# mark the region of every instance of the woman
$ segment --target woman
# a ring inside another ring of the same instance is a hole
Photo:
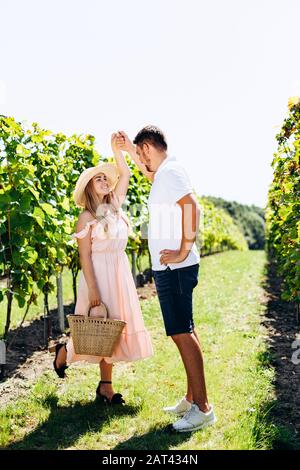
[[[74,199],[78,207],[83,207],[84,211],[80,214],[73,237],[77,239],[80,259],[82,270],[79,277],[78,296],[74,313],[80,315],[86,315],[91,307],[90,316],[99,316],[101,301],[105,304],[112,318],[123,320],[127,323],[111,358],[102,358],[98,356],[89,356],[77,355],[74,350],[72,337],[66,346],[62,344],[56,345],[56,356],[54,362],[54,368],[59,377],[64,378],[67,364],[77,361],[85,360],[91,363],[100,363],[100,381],[96,390],[96,397],[107,404],[119,404],[124,403],[122,395],[114,392],[112,384],[112,371],[113,363],[121,361],[133,361],[146,358],[153,354],[152,346],[149,334],[145,328],[141,312],[140,304],[125,250],[130,230],[130,224],[127,217],[121,208],[127,193],[130,174],[129,168],[117,142],[117,134],[113,134],[111,142],[116,164],[105,163],[85,170],[80,176],[74,191]]]

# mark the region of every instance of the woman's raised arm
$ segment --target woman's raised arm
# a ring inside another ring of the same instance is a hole
[[[119,205],[120,206],[122,205],[126,197],[130,178],[131,174],[129,167],[123,155],[120,147],[117,142],[117,133],[113,133],[111,139],[111,145],[119,172],[120,176],[119,180],[114,190],[115,195],[118,197]]]

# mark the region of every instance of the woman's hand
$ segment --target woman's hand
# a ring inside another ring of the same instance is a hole
[[[103,308],[102,310],[101,306],[95,306],[97,307],[92,307],[90,310],[90,316],[94,316],[101,317],[103,316]]]
[[[111,137],[111,147],[113,151],[114,154],[120,154],[121,152],[121,148],[119,142],[118,135],[117,133],[113,133]]]
[[[90,306],[91,308],[97,306],[99,306],[101,303],[101,299],[99,291],[97,287],[93,287],[95,288],[89,288],[88,293],[88,297],[90,302]]]

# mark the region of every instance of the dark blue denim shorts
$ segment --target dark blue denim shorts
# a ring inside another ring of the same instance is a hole
[[[172,270],[168,267],[164,270],[160,271],[153,271],[154,279],[159,300],[167,335],[170,336],[183,333],[192,333],[194,328],[193,313],[193,290],[198,283],[199,264]]]

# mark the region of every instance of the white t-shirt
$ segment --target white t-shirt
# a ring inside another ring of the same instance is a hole
[[[152,266],[152,270],[165,270],[168,266],[160,264],[160,251],[164,249],[176,250],[180,249],[182,238],[182,212],[181,208],[177,203],[182,197],[193,192],[189,178],[183,167],[177,162],[175,157],[167,157],[161,164],[155,174],[148,201],[149,216],[148,235],[148,243],[151,256]],[[180,263],[171,263],[168,265],[172,270],[193,265],[200,262],[200,257],[195,241],[193,246],[186,259]]]

